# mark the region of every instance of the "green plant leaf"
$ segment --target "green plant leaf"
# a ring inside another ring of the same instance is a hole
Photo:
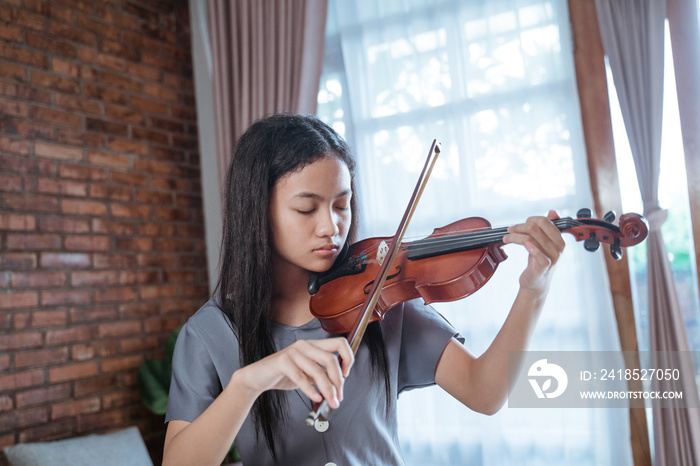
[[[149,359],[144,361],[139,370],[138,383],[138,387],[142,402],[148,409],[155,413],[160,415],[165,414],[167,407],[170,379],[170,363],[162,360]]]
[[[178,336],[182,328],[182,325],[172,332],[166,344],[167,361],[172,362],[173,355],[176,342]]]
[[[139,370],[138,381],[138,386],[142,402],[148,409],[157,414],[165,414],[167,407],[168,396],[171,378],[172,364],[172,359],[176,341],[182,326],[180,326],[172,332],[168,339],[166,346],[166,360],[154,359],[146,359]]]

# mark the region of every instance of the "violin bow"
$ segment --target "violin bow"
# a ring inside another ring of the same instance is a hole
[[[382,259],[378,256],[378,260],[381,264],[378,274],[364,303],[360,318],[356,321],[347,338],[354,356],[356,354],[363,337],[379,299],[390,269],[400,247],[405,233],[439,155],[441,151],[441,144],[435,139],[432,144],[424,166],[402,219],[393,237],[387,251],[382,248]],[[325,399],[319,403],[315,403],[305,421],[307,426],[313,426],[317,420],[325,421],[329,419],[332,409]]]

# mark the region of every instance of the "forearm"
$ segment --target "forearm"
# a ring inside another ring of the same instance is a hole
[[[516,298],[503,326],[488,349],[475,361],[473,369],[473,376],[477,383],[478,392],[475,394],[488,412],[496,412],[506,400],[510,387],[509,382],[509,354],[525,351],[529,343],[545,299],[544,295],[529,292],[521,289]],[[510,358],[511,365],[516,363],[516,367],[510,367],[512,373],[519,369],[522,359],[513,354]]]
[[[515,300],[506,321],[490,346],[480,357],[475,358],[455,339],[445,348],[436,368],[436,383],[472,410],[485,414],[493,414],[501,408],[507,397],[509,388],[509,353],[523,351],[527,346],[543,304],[544,296],[521,290]]]
[[[192,422],[176,432],[171,431],[171,425],[168,426],[165,443],[163,465],[189,465],[193,464],[210,465],[220,465],[231,446],[258,395],[243,386],[234,373],[230,383],[206,410]]]

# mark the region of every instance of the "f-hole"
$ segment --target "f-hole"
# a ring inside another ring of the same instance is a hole
[[[391,275],[387,276],[386,281],[390,280],[398,276],[401,272],[401,268],[400,266],[396,266],[396,273],[395,273]],[[372,280],[366,284],[363,290],[366,295],[371,291],[371,288],[375,280]]]

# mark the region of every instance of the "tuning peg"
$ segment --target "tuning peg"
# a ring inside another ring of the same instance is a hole
[[[603,218],[603,220],[609,223],[611,223],[615,220],[616,216],[615,212],[613,211],[608,211]]]
[[[584,248],[588,251],[594,252],[595,251],[599,248],[600,244],[600,243],[596,238],[596,237],[595,233],[591,233],[590,237],[585,240],[584,241]]]
[[[620,242],[618,238],[616,238],[612,244],[610,246],[610,252],[612,257],[616,260],[620,260],[622,257],[622,251],[620,246]]]
[[[591,218],[592,214],[591,210],[587,208],[581,208],[577,213],[577,218]]]

